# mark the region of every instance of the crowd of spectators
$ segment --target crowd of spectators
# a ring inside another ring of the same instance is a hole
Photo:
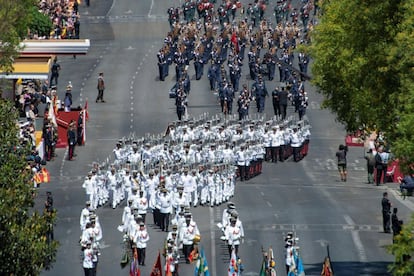
[[[49,37],[40,37],[36,34],[30,34],[31,39],[47,39],[51,38],[56,39],[79,39],[80,28],[79,13],[79,4],[77,0],[41,0],[38,5],[39,11],[48,16],[53,24],[53,28],[51,32]]]

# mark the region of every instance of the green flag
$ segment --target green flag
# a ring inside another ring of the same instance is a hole
[[[266,276],[266,267],[265,258],[263,258],[263,259],[260,272],[259,275],[260,276]]]

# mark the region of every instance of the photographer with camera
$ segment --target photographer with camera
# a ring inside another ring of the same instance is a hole
[[[347,146],[345,146],[341,144],[340,146],[339,144],[339,149],[336,153],[338,168],[339,173],[341,178],[341,181],[346,182],[347,178],[347,161],[346,157],[348,149]]]

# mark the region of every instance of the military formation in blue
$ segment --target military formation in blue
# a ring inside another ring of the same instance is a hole
[[[200,80],[206,75],[211,89],[218,97],[223,114],[231,114],[236,110],[241,120],[249,117],[250,103],[255,102],[256,112],[264,113],[266,99],[271,97],[276,116],[287,116],[278,110],[284,111],[285,102],[279,103],[277,93],[272,93],[273,90],[279,91],[286,90],[301,120],[308,106],[304,83],[309,78],[307,74],[309,57],[305,52],[297,50],[297,45],[307,43],[309,39],[309,31],[313,29],[312,10],[314,14],[318,6],[312,1],[301,1],[300,7],[293,7],[290,1],[278,1],[274,8],[275,21],[266,17],[268,1],[257,0],[244,8],[239,1],[232,0],[224,1],[220,4],[215,1],[201,0],[202,1],[186,0],[181,7],[171,7],[168,11],[170,29],[158,54],[159,80],[164,81],[169,74],[171,66],[175,66],[175,84],[169,96],[175,98],[178,120],[188,118],[187,107],[191,84],[189,69],[193,64],[196,82]],[[242,74],[245,62],[248,66],[249,74]]]

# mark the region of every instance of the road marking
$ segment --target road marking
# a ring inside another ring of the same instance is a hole
[[[359,260],[362,262],[367,262],[367,258],[366,253],[364,247],[360,238],[359,232],[356,230],[351,230],[351,233],[353,241],[358,252]],[[347,223],[351,226],[355,226],[355,223],[350,216],[346,215],[344,215],[344,218]]]
[[[212,261],[210,266],[211,270],[211,275],[217,275],[216,270],[216,262],[215,264],[216,257],[215,238],[215,227],[210,227],[211,245],[211,258],[210,258]],[[210,222],[210,226],[216,225],[214,223],[214,214],[213,212],[214,208],[209,208]]]
[[[260,192],[262,196],[264,196],[264,192]]]
[[[318,231],[343,232],[353,231],[362,232],[373,232],[377,233],[382,231],[382,225],[373,225],[339,224],[284,224],[275,223],[271,224],[256,224],[244,225],[244,230],[255,231],[279,231],[290,230],[294,229],[300,231],[311,231],[320,232]],[[277,219],[279,215],[274,214],[275,219]]]
[[[60,177],[64,176],[63,175],[63,170],[67,154],[68,154],[68,148],[65,149],[65,150],[61,164],[60,171]]]
[[[114,0],[112,2],[112,4],[106,15],[107,17],[109,15],[114,7],[116,2],[118,1]]]
[[[154,4],[154,0],[151,0],[151,4],[148,14],[149,19],[151,16],[152,11]]]
[[[272,204],[268,201],[266,202],[269,207],[272,207]]]

